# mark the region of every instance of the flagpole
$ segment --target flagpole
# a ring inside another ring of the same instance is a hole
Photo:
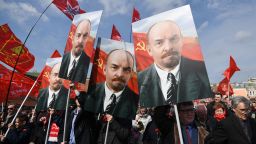
[[[40,16],[30,30],[23,44],[22,45],[22,46],[18,54],[18,57],[13,68],[13,69],[9,85],[6,97],[4,112],[3,120],[4,118],[4,121],[7,114],[7,107],[8,99],[11,87],[12,80],[14,75],[15,70],[19,60],[22,50],[26,43],[32,31],[38,22],[46,11],[50,6],[52,3],[52,1],[45,9],[41,14]]]
[[[66,132],[67,118],[68,110],[69,106],[68,108],[69,104],[69,99],[71,90],[70,86],[71,87],[70,85],[68,92],[68,95],[66,101],[65,117],[64,120],[64,126],[63,139],[63,143],[65,143]],[[69,84],[73,86],[73,83]]]
[[[174,110],[177,124],[178,131],[180,142],[180,144],[184,144],[182,136],[181,127],[178,113],[177,106],[178,105],[174,104]]]
[[[27,99],[32,91],[34,87],[37,83],[38,79],[37,79],[32,86],[27,94],[19,108],[16,113],[10,124],[13,124],[21,109],[25,103]],[[6,132],[4,137],[6,137],[10,129],[9,126]]]

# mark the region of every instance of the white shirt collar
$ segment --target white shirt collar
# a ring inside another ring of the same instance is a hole
[[[48,88],[49,94],[47,104],[48,107],[51,101],[52,101],[53,97],[52,96],[54,92],[55,94],[55,96],[56,100],[60,91],[60,89],[56,91],[51,90],[50,87]]]
[[[110,99],[112,94],[115,94],[116,98],[116,102],[118,102],[122,93],[124,90],[124,89],[116,93],[115,93],[109,89],[106,83],[106,81],[104,84],[105,88],[105,92],[104,107],[104,111],[105,111],[107,106],[112,102],[112,99]]]
[[[157,64],[154,63],[154,66],[156,70],[159,77],[160,77],[161,81],[167,81],[167,77],[169,72],[170,74],[170,72],[174,75],[177,82],[179,81],[179,73],[180,63],[172,70],[168,72],[163,70],[158,67]]]
[[[75,58],[76,62],[77,63],[81,55],[81,53],[78,57],[74,57],[73,54],[73,52],[71,50],[71,52],[70,62],[71,66]]]

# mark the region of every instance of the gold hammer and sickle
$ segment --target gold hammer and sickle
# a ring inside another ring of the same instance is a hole
[[[136,46],[136,50],[139,50],[146,51],[145,44],[143,41],[141,41],[137,43]]]

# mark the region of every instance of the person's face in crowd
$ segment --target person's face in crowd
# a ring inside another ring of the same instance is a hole
[[[215,114],[219,115],[224,114],[224,110],[222,108],[218,108],[215,110]]]
[[[62,84],[62,79],[61,79],[58,77],[61,64],[62,63],[57,63],[59,64],[55,64],[52,69],[49,77],[49,84],[50,82],[49,86],[51,90],[56,91],[60,89]]]
[[[21,128],[24,124],[25,126],[25,121],[22,121],[18,118],[16,118],[15,123],[15,127],[17,128]]]
[[[72,51],[74,56],[77,57],[80,55],[83,50],[84,46],[86,43],[90,34],[90,32],[91,26],[89,21],[87,20],[83,20],[85,21],[80,22],[77,27],[76,31],[73,38],[72,44],[73,46]]]
[[[215,95],[214,101],[218,103],[219,102],[221,101],[221,95],[217,95],[219,94]]]
[[[250,111],[249,107],[246,107],[246,105],[244,103],[240,102],[235,109],[234,107],[233,110],[235,113],[235,114],[239,119],[243,120],[247,120],[249,111]]]
[[[106,81],[108,88],[114,91],[114,92],[118,92],[122,90],[127,84],[130,78],[131,78],[133,66],[133,59],[130,54],[123,50],[115,50],[117,51],[113,51],[109,56],[105,66],[104,67],[104,73],[106,77]]]
[[[252,106],[254,109],[255,111],[256,109],[256,102],[254,102],[253,101]]]
[[[156,24],[149,30],[148,35],[148,39],[147,48],[149,55],[153,57],[154,61],[158,66],[159,67],[164,70],[169,71],[175,68],[179,63],[181,54],[181,50],[183,45],[181,33],[179,27],[174,22],[170,21],[164,21]]]
[[[181,105],[180,109],[179,110],[179,114],[180,120],[183,125],[187,125],[193,122],[195,117],[195,111],[193,105],[187,105],[189,106]]]
[[[140,113],[141,115],[145,115],[146,113],[146,108],[140,108]]]
[[[11,115],[15,113],[15,105],[9,105],[8,108],[8,115]]]

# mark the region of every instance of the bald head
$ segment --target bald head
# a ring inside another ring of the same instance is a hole
[[[50,82],[49,86],[51,90],[55,91],[59,90],[62,84],[62,80],[58,77],[61,64],[62,63],[58,63],[56,64],[52,67],[52,68],[49,78],[49,84]]]
[[[147,49],[149,54],[154,60],[154,61],[160,69],[167,71],[170,71],[174,69],[179,63],[180,59],[180,55],[183,44],[181,32],[179,27],[175,22],[168,20],[164,21],[158,22],[151,26],[148,31],[147,36],[148,43],[147,44]]]
[[[87,19],[80,21],[77,26],[76,31],[73,38],[72,45],[73,46],[72,49],[73,56],[78,57],[82,53],[84,46],[85,45],[87,41],[89,36],[90,36],[91,24],[91,22]]]
[[[106,63],[104,69],[104,73],[106,77],[106,81],[108,88],[112,90],[114,92],[118,92],[122,90],[127,84],[132,74],[133,65],[134,61],[133,57],[130,52],[124,50],[118,49],[110,52],[107,57]]]

